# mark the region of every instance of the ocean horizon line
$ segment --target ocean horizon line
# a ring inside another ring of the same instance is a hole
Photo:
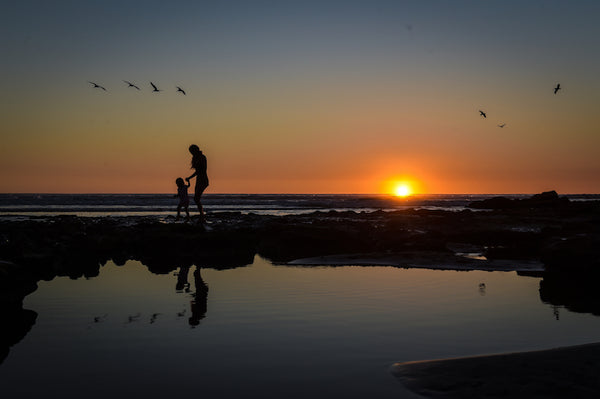
[[[284,195],[295,196],[371,196],[398,197],[391,193],[296,193],[281,193],[269,192],[255,193],[233,192],[217,192],[215,193],[203,193],[204,196],[218,195],[251,196],[255,195],[260,196]],[[96,195],[100,196],[105,195],[172,195],[175,193],[169,192],[103,192],[0,192],[0,195]],[[403,198],[429,196],[515,196],[534,195],[542,192],[538,192],[530,192],[492,193],[480,192],[462,193],[414,193]],[[570,196],[587,195],[600,195],[600,192],[584,192],[562,193],[557,191],[558,195]],[[547,190],[551,192],[557,190]]]

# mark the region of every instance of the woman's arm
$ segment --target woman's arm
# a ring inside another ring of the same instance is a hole
[[[189,180],[194,177],[197,176],[197,171],[195,171],[192,175],[186,178],[185,180],[189,183]]]

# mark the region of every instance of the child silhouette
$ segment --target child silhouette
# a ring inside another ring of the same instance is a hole
[[[177,215],[176,220],[180,220],[181,209],[184,208],[186,215],[186,221],[190,221],[188,189],[190,186],[189,180],[186,185],[182,177],[176,178],[177,192],[175,197],[179,198],[179,203],[177,207]]]

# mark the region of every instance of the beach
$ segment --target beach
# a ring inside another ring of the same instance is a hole
[[[332,211],[280,216],[247,214],[236,212],[211,213],[207,225],[177,222],[172,216],[165,219],[130,216],[108,218],[65,216],[28,217],[20,220],[0,220],[1,241],[0,245],[1,305],[8,322],[2,337],[4,355],[27,334],[35,322],[35,314],[22,308],[23,298],[35,290],[39,281],[61,276],[90,278],[98,275],[102,266],[109,260],[120,266],[130,260],[138,260],[155,274],[167,274],[183,266],[207,267],[221,270],[247,266],[257,254],[275,264],[296,266],[349,265],[456,270],[513,271],[542,278],[539,295],[543,302],[578,312],[600,315],[600,300],[595,286],[599,275],[600,209],[597,202],[571,203],[554,198],[548,201],[515,201],[507,203],[498,199],[457,212],[420,209],[410,209],[387,212]],[[600,389],[594,377],[600,372],[600,345],[596,344],[547,351],[430,361],[420,359],[395,365],[392,371],[408,388],[421,395],[436,397],[562,397],[595,397]]]
[[[393,373],[410,389],[420,395],[433,398],[498,398],[596,398],[600,392],[600,343],[538,351],[460,358],[399,363],[393,366]]]

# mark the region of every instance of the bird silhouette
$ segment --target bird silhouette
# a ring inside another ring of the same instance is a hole
[[[554,94],[557,94],[558,91],[561,90],[560,83],[558,83],[554,89]]]
[[[88,82],[93,85],[94,88],[99,88],[105,91],[108,91],[103,86],[99,85],[96,83],[89,81]]]
[[[132,87],[138,90],[140,90],[140,88],[136,85],[128,81],[124,80],[123,80],[127,85],[128,83],[128,87]]]
[[[159,90],[156,85],[153,84],[153,82],[150,82],[150,83],[153,88],[153,92],[159,92],[163,90]]]
[[[480,110],[479,111],[480,115],[484,117],[485,118],[487,118],[486,113],[484,111]]]
[[[499,124],[498,127],[502,128],[506,126],[506,123],[501,123],[503,124]]]
[[[186,95],[186,93],[181,87],[177,86],[176,86],[177,88],[177,92],[180,92],[184,95]]]

